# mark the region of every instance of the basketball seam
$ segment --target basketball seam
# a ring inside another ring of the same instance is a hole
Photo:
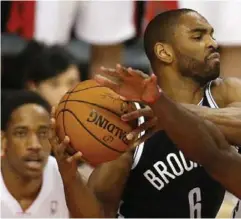
[[[65,110],[63,112],[63,124],[64,138],[66,136],[66,132],[65,123]],[[66,108],[67,102],[68,101],[66,101],[64,105],[64,109]],[[69,98],[70,94],[67,96],[67,99]]]
[[[64,112],[66,111],[70,113],[78,122],[89,134],[104,146],[111,150],[112,150],[119,153],[123,153],[126,151],[121,151],[116,149],[109,146],[103,142],[90,132],[78,118],[71,110],[67,109],[63,109],[60,111],[64,111]]]
[[[97,85],[98,86],[94,86],[92,87],[86,88],[79,90],[73,91],[75,90],[67,92],[68,94],[80,92],[79,91],[89,90],[95,88],[107,88],[103,86],[99,86]]]
[[[123,116],[121,115],[123,114],[119,114],[115,112],[110,109],[104,107],[97,104],[85,101],[79,100],[72,100],[66,99],[68,100],[65,100],[59,103],[62,104],[60,103],[69,102],[67,101],[72,102],[85,103],[91,105],[96,106],[109,112],[110,112],[115,115],[119,117]]]
[[[61,111],[60,110],[56,116],[56,120],[57,120],[59,115],[60,115]]]
[[[64,105],[63,118],[63,125],[64,135],[66,136],[67,135],[65,125],[65,112],[64,114],[67,103],[68,98],[69,99],[71,93],[69,93],[67,97],[67,99]],[[77,85],[71,90],[73,91],[78,85]],[[61,104],[61,103],[62,102],[58,103]]]

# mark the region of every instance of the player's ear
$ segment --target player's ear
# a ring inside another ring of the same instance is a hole
[[[6,134],[5,132],[1,130],[1,157],[4,157],[6,152],[7,143]]]
[[[171,47],[169,45],[159,42],[154,45],[154,51],[157,58],[161,61],[167,64],[171,64],[173,61],[173,53]]]

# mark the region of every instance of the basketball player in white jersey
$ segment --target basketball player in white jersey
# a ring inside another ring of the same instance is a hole
[[[241,119],[240,115],[241,109],[241,81],[235,78],[218,79],[220,63],[217,44],[213,36],[213,30],[208,21],[195,11],[184,9],[179,10],[159,15],[151,21],[146,30],[144,38],[145,49],[155,75],[150,77],[131,70],[128,71],[117,65],[117,69],[108,69],[102,68],[102,74],[96,77],[97,82],[112,89],[128,100],[144,102],[151,107],[156,118],[149,121],[149,130],[164,130],[180,149],[185,152],[186,157],[201,164],[211,176],[239,198],[241,197],[241,157],[231,145],[241,145]],[[95,191],[99,198],[113,213],[117,208],[124,189],[127,178],[132,176],[131,166],[139,153],[138,146],[135,159],[129,156],[125,164],[118,160],[102,165],[94,171],[90,178],[89,185]],[[132,180],[138,189],[145,173],[140,172],[137,178]],[[123,212],[139,213],[131,210],[137,204],[129,201]],[[163,193],[166,202],[168,197],[174,203],[176,199],[175,194]],[[141,211],[153,207],[149,205],[151,196],[150,200],[137,208]],[[172,211],[180,212],[185,210],[178,207],[185,204],[180,202],[178,206],[172,206]],[[152,183],[155,184],[154,180],[162,182],[152,171],[153,179]],[[203,96],[210,107],[195,104],[204,102]],[[186,185],[176,183],[181,191]],[[141,159],[149,162],[152,158],[141,157]],[[159,206],[159,215],[166,210]],[[114,180],[106,184],[106,180],[110,177]],[[156,150],[164,146],[160,142]],[[142,162],[142,168],[150,168],[145,166],[146,164]],[[156,80],[161,89],[159,94]],[[145,189],[141,187],[140,193],[144,193]],[[143,126],[138,132],[147,128]],[[171,187],[175,180],[167,186]],[[154,151],[151,156],[157,156]],[[198,205],[204,206],[205,202]],[[169,176],[175,177],[168,172]],[[161,33],[159,27],[162,26]],[[172,101],[168,101],[169,97]],[[119,190],[115,189],[119,186]]]
[[[60,145],[58,142],[54,132],[50,135],[50,105],[35,92],[25,91],[10,91],[6,92],[2,91],[1,126],[1,147],[1,170],[0,175],[1,197],[1,218],[20,218],[27,217],[32,218],[36,217],[41,218],[63,218],[76,217],[76,214],[86,217],[101,217],[101,210],[96,203],[95,197],[84,184],[79,176],[77,169],[77,162],[82,154],[77,153],[72,156],[67,155],[65,151],[69,141],[67,137]],[[56,159],[49,155],[51,147],[52,145]],[[52,121],[52,127],[54,131],[54,121]]]

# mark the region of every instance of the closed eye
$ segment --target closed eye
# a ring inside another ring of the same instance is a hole
[[[197,36],[193,36],[192,39],[197,40],[198,40],[198,41],[202,39],[203,36],[201,35]]]

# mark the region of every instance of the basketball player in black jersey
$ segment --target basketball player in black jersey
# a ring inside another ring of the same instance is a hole
[[[213,158],[219,159],[219,155],[215,156],[216,148],[226,148],[230,157],[238,164],[240,157],[228,143],[240,145],[240,120],[241,84],[238,79],[218,79],[220,62],[217,50],[217,44],[213,37],[213,30],[209,23],[197,12],[186,8],[162,13],[155,17],[149,24],[145,32],[144,39],[145,49],[155,75],[149,77],[139,72],[124,69],[120,66],[113,70],[102,68],[102,74],[96,77],[97,82],[112,89],[128,100],[143,102],[151,107],[154,117],[149,123],[150,131],[156,132],[153,136],[137,147],[134,154],[126,153],[117,160],[104,164],[95,169],[90,178],[89,184],[111,218],[115,215],[119,204],[118,216],[126,217],[211,217],[215,217],[222,203],[225,189],[219,183],[209,176],[209,172],[218,181],[218,174],[225,168],[220,169],[211,162]],[[238,185],[228,180],[228,176],[223,184],[233,192],[235,187],[238,192]],[[156,80],[161,89],[159,94],[156,84]],[[177,148],[185,149],[185,155]],[[234,171],[238,175],[238,166]],[[231,172],[224,171],[227,174]]]

